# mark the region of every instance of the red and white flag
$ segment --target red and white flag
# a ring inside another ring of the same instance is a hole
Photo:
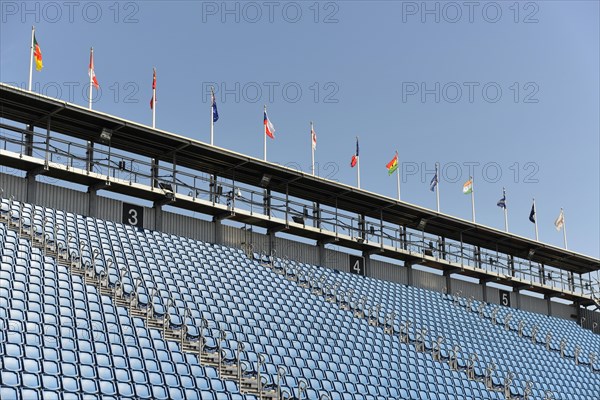
[[[89,74],[91,84],[97,89],[99,89],[99,84],[95,74],[94,67],[94,65],[93,48],[92,47],[90,54]]]
[[[150,101],[150,108],[152,109],[154,108],[154,104],[156,101],[155,91],[156,89],[156,71],[157,70],[153,69],[153,76],[152,89],[153,93],[152,97]]]
[[[311,131],[312,145],[312,149],[315,150],[317,146],[317,137],[316,133],[312,127],[311,125]]]
[[[274,126],[268,117],[267,114],[266,109],[264,112],[264,118],[265,134],[272,139],[274,139],[274,136],[275,130]]]

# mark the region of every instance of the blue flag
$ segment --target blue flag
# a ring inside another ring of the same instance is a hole
[[[506,195],[504,189],[503,191],[503,197],[497,202],[497,206],[501,208],[506,209]]]
[[[218,121],[219,117],[219,116],[216,103],[216,99],[214,93],[215,92],[211,90],[212,104],[212,115],[213,123]]]
[[[438,175],[437,164],[436,166],[436,170],[435,174],[430,183],[430,189],[431,191],[435,191],[436,186],[437,186],[439,181],[438,179]]]
[[[533,223],[535,223],[536,222],[535,217],[536,212],[535,209],[535,203],[533,203],[532,206],[529,217],[529,220]]]

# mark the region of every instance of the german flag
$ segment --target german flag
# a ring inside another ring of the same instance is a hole
[[[36,65],[36,69],[37,71],[41,71],[43,67],[43,63],[41,50],[34,33],[33,43],[34,45],[34,57]]]

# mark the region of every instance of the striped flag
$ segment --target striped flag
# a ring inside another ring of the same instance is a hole
[[[156,85],[156,71],[154,67],[153,70],[153,74],[152,89],[153,93],[152,97],[150,101],[150,108],[153,109],[156,101],[155,95]]]
[[[356,166],[358,162],[359,154],[359,146],[358,137],[356,140],[356,151],[354,155],[352,156],[350,165],[352,168]]]
[[[37,71],[41,71],[43,67],[43,63],[41,49],[38,42],[37,41],[34,32],[34,39],[33,37],[34,47],[34,57]]]
[[[464,183],[463,188],[463,194],[469,194],[473,192],[473,180],[471,176],[469,179],[469,180]]]
[[[388,171],[388,175],[391,175],[397,170],[398,166],[398,154],[397,151],[394,157],[391,161],[386,164],[386,167]]]
[[[431,191],[435,191],[435,189],[437,186],[439,181],[438,174],[437,163],[436,165],[436,170],[435,174],[430,183],[430,189]]]
[[[264,118],[265,134],[272,139],[274,139],[275,128],[271,121],[269,119],[267,115],[266,109],[265,108],[264,114]]]

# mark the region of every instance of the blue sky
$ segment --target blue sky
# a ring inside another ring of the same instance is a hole
[[[203,141],[209,141],[209,86],[215,82],[220,118],[215,127],[215,145],[262,158],[262,106],[267,104],[277,135],[268,145],[268,160],[310,171],[309,121],[314,121],[318,139],[316,158],[318,174],[352,185],[356,184],[355,170],[348,167],[356,135],[360,136],[362,188],[392,197],[396,196],[396,180],[386,174],[385,166],[397,149],[403,173],[402,200],[435,209],[435,195],[427,189],[436,160],[442,164],[440,191],[442,212],[470,220],[471,200],[460,191],[474,164],[477,222],[503,229],[503,213],[495,204],[507,187],[510,231],[531,238],[535,229],[528,219],[532,198],[536,198],[540,241],[562,246],[562,236],[552,225],[561,207],[565,208],[570,249],[598,257],[600,240],[599,1],[505,2],[476,2],[471,10],[461,2],[421,2],[382,1],[296,2],[204,2],[196,1],[75,2],[71,9],[61,2],[3,2],[0,35],[0,81],[24,86],[28,77],[30,29],[35,24],[44,59],[44,71],[34,73],[34,90],[85,106],[89,48],[94,45],[96,72],[102,91],[93,108],[149,125],[152,67],[157,67],[157,127]]]

